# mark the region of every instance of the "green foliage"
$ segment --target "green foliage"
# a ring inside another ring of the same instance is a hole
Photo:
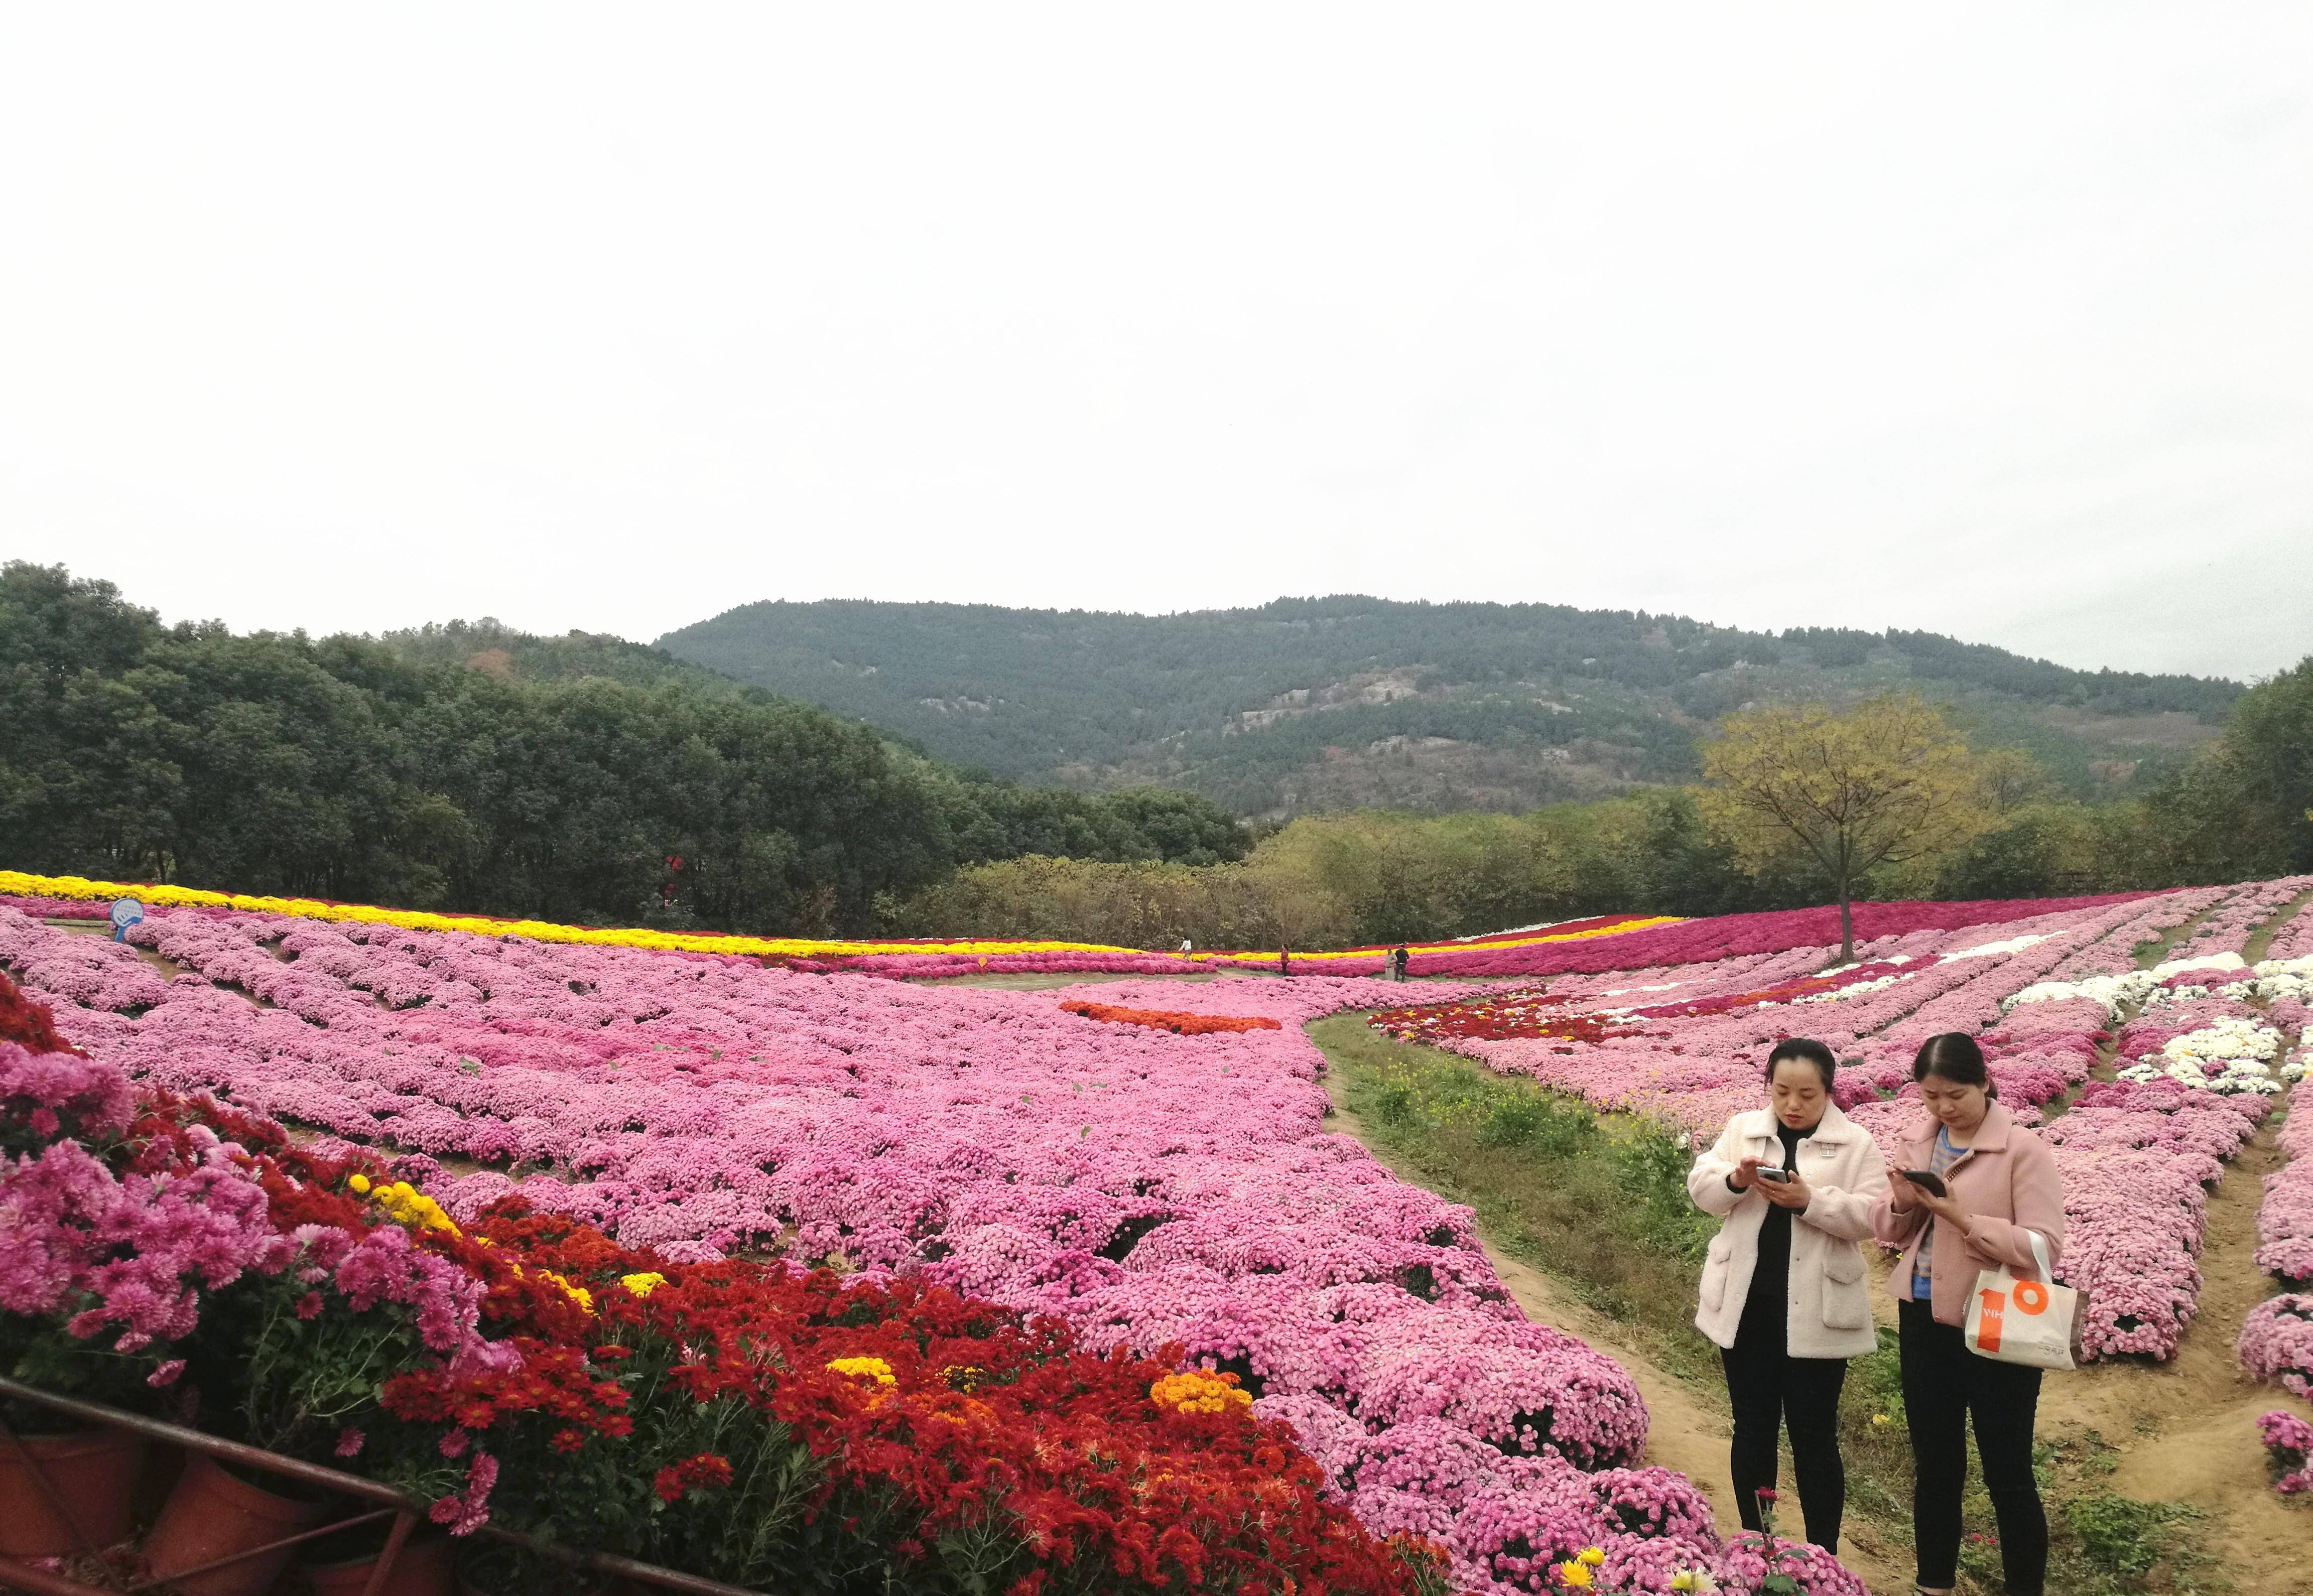
[[[2183,880],[2229,879],[2241,875],[2286,873],[2313,869],[2313,657],[2250,689],[2238,705],[2221,741],[2148,802],[2168,837],[2176,870]]]
[[[1974,755],[1941,713],[1912,695],[1888,693],[1841,711],[1821,705],[1776,706],[1728,717],[1704,753],[1709,785],[1698,795],[1704,821],[1746,866],[1755,869],[1799,859],[1812,863],[1841,906],[1843,960],[1853,957],[1850,908],[1856,884],[1878,873],[1925,865],[1957,851],[1998,822],[1990,797],[1995,776],[2005,778],[2015,762]]]
[[[1215,863],[1240,855],[1248,843],[1229,816],[1191,794],[1139,791],[1102,798],[970,781],[820,709],[724,681],[650,650],[594,638],[512,654],[518,634],[438,632],[406,647],[358,638],[233,634],[215,623],[165,627],[105,583],[73,580],[64,570],[12,563],[0,571],[0,856],[11,868],[558,919],[819,934],[872,928],[876,899],[937,881],[958,863],[1057,846],[1099,857]],[[447,657],[479,640],[506,657],[479,666]],[[556,663],[533,681],[520,671],[541,658]]]
[[[1475,1132],[1481,1144],[1498,1147],[1523,1145],[1532,1141],[1553,1116],[1551,1108],[1536,1097],[1505,1097],[1491,1105]]]
[[[2099,1592],[2127,1592],[2151,1589],[2150,1577],[2166,1567],[2165,1588],[2177,1591],[2195,1590],[2191,1573],[2203,1561],[2184,1528],[2202,1517],[2199,1510],[2185,1503],[2141,1501],[2103,1491],[2063,1503],[2061,1518],[2077,1542],[2077,1555],[2089,1574],[2089,1589]]]
[[[1437,1049],[1394,1042],[1352,1016],[1337,1016],[1309,1027],[1341,1081],[1347,1106],[1364,1118],[1371,1144],[1403,1175],[1476,1208],[1488,1232],[1568,1283],[1587,1302],[1633,1328],[1665,1364],[1693,1375],[1716,1378],[1717,1355],[1692,1328],[1696,1273],[1716,1225],[1694,1208],[1684,1188],[1691,1156],[1682,1138],[1646,1120],[1599,1117],[1579,1101]]]
[[[1683,1136],[1651,1125],[1640,1125],[1611,1144],[1616,1176],[1633,1213],[1639,1240],[1655,1252],[1700,1265],[1718,1226],[1693,1206],[1684,1181],[1693,1156]]]

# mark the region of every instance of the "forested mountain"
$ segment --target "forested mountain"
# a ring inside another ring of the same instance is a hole
[[[1698,732],[1724,710],[1778,696],[1842,700],[1905,685],[1953,707],[1981,743],[2027,748],[2072,795],[2093,800],[2140,793],[2182,765],[2243,689],[2229,680],[2075,670],[1928,633],[1809,628],[1770,636],[1651,614],[1528,604],[1406,603],[1346,595],[1166,616],[860,601],[751,603],[663,637],[659,648],[725,675],[866,719],[945,759],[1022,780],[1095,790],[1153,781],[1198,791],[1240,813],[1276,817],[1359,806],[1515,811],[1694,777]]]
[[[875,729],[611,637],[531,638],[490,625],[435,627],[384,639],[234,634],[217,623],[165,626],[105,583],[73,579],[61,567],[0,566],[0,866],[550,918],[806,932],[870,929],[878,895],[910,891],[966,863],[1032,854],[1204,864],[1243,856],[1249,840],[1229,815],[1185,793],[1127,792],[1099,797],[978,780],[888,741]]]

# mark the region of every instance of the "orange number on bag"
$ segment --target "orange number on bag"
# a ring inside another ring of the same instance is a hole
[[[1980,1311],[1977,1340],[1978,1348],[1984,1353],[1996,1353],[2001,1344],[2002,1312],[2005,1302],[2005,1294],[1987,1288],[1980,1293]]]
[[[2050,1298],[2046,1286],[2037,1281],[2018,1281],[2014,1284],[2012,1296],[2016,1306],[2026,1315],[2039,1315],[2049,1307]]]

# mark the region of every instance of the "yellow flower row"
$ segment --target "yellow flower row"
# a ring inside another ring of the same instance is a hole
[[[1678,923],[1684,917],[1668,916],[1628,919],[1610,925],[1567,933],[1538,932],[1531,935],[1477,943],[1448,942],[1432,943],[1407,943],[1408,954],[1474,952],[1617,935]],[[1290,956],[1295,962],[1375,958],[1380,950],[1368,948],[1327,951],[1293,952]],[[1232,962],[1263,962],[1275,960],[1275,952],[1235,951],[1193,955],[1197,958]]]
[[[133,884],[0,871],[0,896],[41,897],[74,900],[105,900],[128,897],[153,906],[215,908],[325,921],[382,924],[429,932],[458,932],[489,936],[511,934],[546,943],[740,955],[802,958],[926,955],[990,956],[1051,952],[1135,953],[1141,951],[1114,945],[1059,941],[961,939],[932,943],[691,934],[637,928],[599,928],[480,916],[450,915],[306,899],[217,892],[167,885]],[[1479,944],[1456,942],[1407,944],[1412,954],[1515,948],[1620,934],[1677,923],[1681,916],[1654,916],[1566,933],[1548,932]],[[1273,951],[1192,952],[1186,962],[1266,964],[1278,957]],[[1294,952],[1293,960],[1304,963],[1376,957],[1375,949]]]
[[[921,954],[992,955],[1059,951],[1137,952],[1107,944],[1052,941],[1004,941],[891,942],[690,934],[635,928],[598,928],[478,916],[447,915],[307,899],[232,894],[164,885],[133,884],[0,871],[0,895],[95,901],[129,897],[152,906],[216,908],[326,921],[385,924],[413,930],[466,933],[491,936],[514,934],[541,942],[753,956],[814,957]]]
[[[348,1189],[376,1203],[392,1221],[411,1231],[444,1232],[456,1238],[464,1234],[435,1201],[407,1182],[374,1183],[358,1171],[348,1178]],[[555,1285],[588,1314],[594,1312],[591,1291],[550,1270],[540,1269],[537,1274]],[[637,1296],[646,1296],[653,1286],[664,1283],[664,1276],[655,1274],[627,1276],[621,1282]],[[525,1273],[518,1263],[514,1268],[517,1277]],[[485,1246],[491,1244],[487,1237],[477,1239]]]
[[[413,1231],[435,1231],[459,1237],[463,1233],[436,1202],[403,1180],[374,1187],[367,1177],[357,1172],[349,1178],[347,1184],[355,1193],[370,1197],[397,1223]]]

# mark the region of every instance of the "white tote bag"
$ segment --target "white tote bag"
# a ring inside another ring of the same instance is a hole
[[[1963,1334],[1967,1349],[1990,1359],[2051,1370],[2071,1370],[2076,1367],[2083,1307],[2080,1293],[2054,1282],[2046,1241],[2036,1232],[2027,1231],[2039,1278],[2020,1278],[2008,1267],[1979,1272],[1967,1308]]]

